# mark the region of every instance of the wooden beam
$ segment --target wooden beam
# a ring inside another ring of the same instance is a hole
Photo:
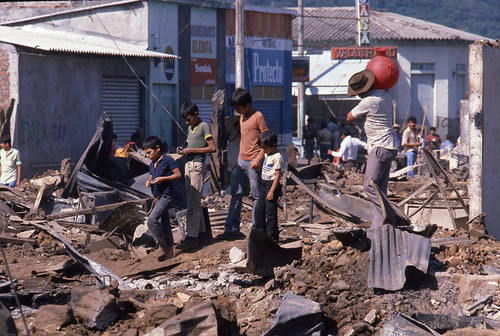
[[[145,198],[143,199],[133,200],[131,201],[121,202],[110,204],[85,209],[77,210],[69,212],[63,212],[56,214],[46,216],[48,220],[53,220],[58,219],[87,214],[91,214],[97,212],[107,211],[112,210],[126,204],[145,204],[151,198]]]

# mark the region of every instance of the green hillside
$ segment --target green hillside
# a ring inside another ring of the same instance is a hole
[[[500,38],[500,0],[384,0],[370,0],[373,9],[383,9],[399,14],[422,19],[491,38]],[[304,7],[319,7],[354,6],[356,0],[303,0]],[[297,7],[297,0],[246,0],[247,4],[264,6],[285,7]]]

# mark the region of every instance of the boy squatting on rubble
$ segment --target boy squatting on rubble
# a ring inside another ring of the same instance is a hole
[[[277,213],[278,205],[278,200],[281,195],[281,185],[280,183],[284,159],[277,150],[278,137],[270,131],[266,131],[259,136],[259,145],[265,153],[261,177],[262,181],[260,193],[255,210],[255,229],[264,232],[276,241],[279,241],[278,217]]]
[[[15,187],[20,185],[21,179],[21,161],[19,151],[11,147],[11,139],[9,135],[5,135],[0,138],[0,162],[1,168],[0,183],[6,185],[10,187]]]
[[[199,110],[196,104],[189,102],[185,102],[181,107],[181,115],[188,126],[187,146],[178,153],[185,155],[186,160],[185,167],[185,178],[187,202],[186,223],[186,237],[180,244],[176,246],[177,249],[186,250],[198,247],[201,239],[206,232],[201,205],[202,192],[206,170],[205,164],[206,154],[215,152],[216,148],[211,131],[210,127],[206,122],[202,121],[199,115]]]
[[[264,157],[264,151],[259,147],[258,142],[259,137],[263,132],[269,131],[263,115],[252,106],[252,98],[250,93],[247,89],[238,88],[232,94],[230,100],[230,104],[240,116],[240,129],[241,137],[238,161],[236,169],[243,173],[237,176],[248,177],[253,198],[252,221],[252,226],[255,227],[255,222],[256,206],[260,194],[261,180],[259,171]],[[243,193],[232,191],[232,196],[227,217],[225,223],[225,231],[216,237],[219,239],[228,240],[241,238],[240,227],[242,201]],[[240,181],[236,181],[235,185],[241,185]]]
[[[176,180],[181,178],[181,173],[174,160],[170,157],[164,154],[166,145],[163,145],[158,137],[151,136],[145,139],[144,144],[145,151],[147,155],[151,160],[149,171],[149,178],[146,182],[146,187],[150,187],[154,198],[153,207],[147,219],[147,225],[160,249],[159,262],[174,256],[174,250],[173,252],[174,243],[168,210],[172,202],[173,190],[172,181]]]
[[[393,107],[390,93],[386,90],[374,89],[373,84],[375,80],[374,74],[370,70],[366,69],[353,75],[349,80],[348,95],[351,96],[358,95],[361,99],[360,103],[347,114],[347,122],[352,124],[358,118],[366,116],[365,127],[367,138],[369,156],[367,162],[365,175],[363,184],[364,190],[369,198],[375,205],[371,228],[376,229],[384,224],[381,206],[378,200],[374,189],[369,185],[372,180],[378,187],[382,193],[387,194],[387,189],[389,178],[391,163],[396,157],[398,150],[398,140],[391,123]]]

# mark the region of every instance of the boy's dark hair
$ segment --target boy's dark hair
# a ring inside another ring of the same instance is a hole
[[[412,116],[411,115],[408,119],[408,123],[412,121],[413,121],[416,125],[417,121],[416,117]]]
[[[430,127],[430,131],[436,131],[436,127]]]
[[[184,103],[183,103],[180,110],[181,116],[181,117],[185,119],[187,115],[193,115],[193,117],[196,113],[197,111],[199,114],[199,110],[197,105],[191,102],[186,102]]]
[[[259,136],[258,143],[261,148],[266,147],[276,147],[278,142],[278,138],[277,135],[270,131],[265,131]]]
[[[332,122],[336,124],[337,124],[337,120],[336,117],[332,116],[330,118],[330,122]]]
[[[312,117],[308,117],[307,120],[308,123],[311,124],[315,121],[314,120]]]
[[[0,138],[0,143],[8,143],[10,146],[11,142],[11,137],[9,135],[5,135],[1,137]]]
[[[164,152],[167,150],[167,146],[166,142],[162,142],[158,137],[154,136],[148,136],[144,141],[143,145],[144,149],[151,148],[151,149],[155,149],[158,147],[160,147],[161,151]]]
[[[248,104],[252,105],[252,98],[250,93],[248,90],[241,88],[237,88],[232,94],[230,98],[230,106],[234,107],[239,106],[245,106]]]
[[[346,137],[351,135],[351,131],[349,127],[346,127],[342,129],[342,135],[344,135]]]
[[[117,134],[115,133],[112,134],[112,139],[117,139]]]
[[[130,141],[135,143],[138,142],[138,141],[140,137],[138,132],[134,132],[131,136]]]
[[[451,140],[453,140],[453,136],[450,134],[449,133],[446,137],[446,139],[450,141],[450,142],[454,142]]]
[[[323,121],[320,123],[321,127],[322,128],[327,128],[327,123],[324,121]]]

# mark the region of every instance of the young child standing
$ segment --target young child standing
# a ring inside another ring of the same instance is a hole
[[[249,91],[242,88],[238,88],[232,94],[230,100],[230,104],[240,116],[240,130],[241,136],[238,161],[238,165],[250,181],[250,189],[253,197],[252,226],[255,226],[255,207],[257,203],[260,192],[260,170],[264,154],[263,150],[259,147],[258,142],[259,136],[264,132],[268,130],[263,114],[255,109],[252,105],[252,98]],[[229,240],[241,238],[240,227],[242,200],[243,193],[237,193],[232,195],[228,213],[225,223],[225,231],[221,234],[217,236],[218,239]]]
[[[277,150],[278,137],[273,133],[268,131],[261,134],[259,138],[259,145],[265,153],[262,171],[261,191],[255,209],[255,229],[264,232],[276,241],[279,241],[278,216],[277,218],[278,199],[281,195],[281,179],[283,164],[283,159],[281,155]]]
[[[174,160],[170,157],[164,154],[165,150],[162,146],[161,140],[155,136],[151,136],[145,139],[144,144],[145,151],[147,155],[151,160],[149,171],[149,178],[146,182],[146,187],[150,187],[154,198],[153,208],[150,213],[147,220],[147,224],[155,240],[159,245],[161,254],[158,258],[159,261],[163,261],[174,256],[173,248],[174,244],[169,215],[168,211],[171,205],[173,193],[172,181],[176,180],[181,178],[181,173]]]
[[[19,151],[11,147],[11,139],[9,135],[5,135],[0,138],[0,162],[1,168],[0,183],[6,185],[10,187],[15,187],[20,185],[21,179],[21,161]]]
[[[188,126],[187,147],[183,149],[181,153],[186,157],[185,170],[185,178],[187,202],[186,225],[187,232],[186,237],[180,244],[176,246],[177,249],[186,250],[198,247],[199,243],[199,235],[206,232],[204,222],[201,205],[202,192],[206,170],[205,164],[206,154],[215,152],[216,148],[211,131],[210,127],[206,122],[202,121],[199,115],[199,110],[196,104],[189,102],[185,102],[181,107],[181,115]]]

